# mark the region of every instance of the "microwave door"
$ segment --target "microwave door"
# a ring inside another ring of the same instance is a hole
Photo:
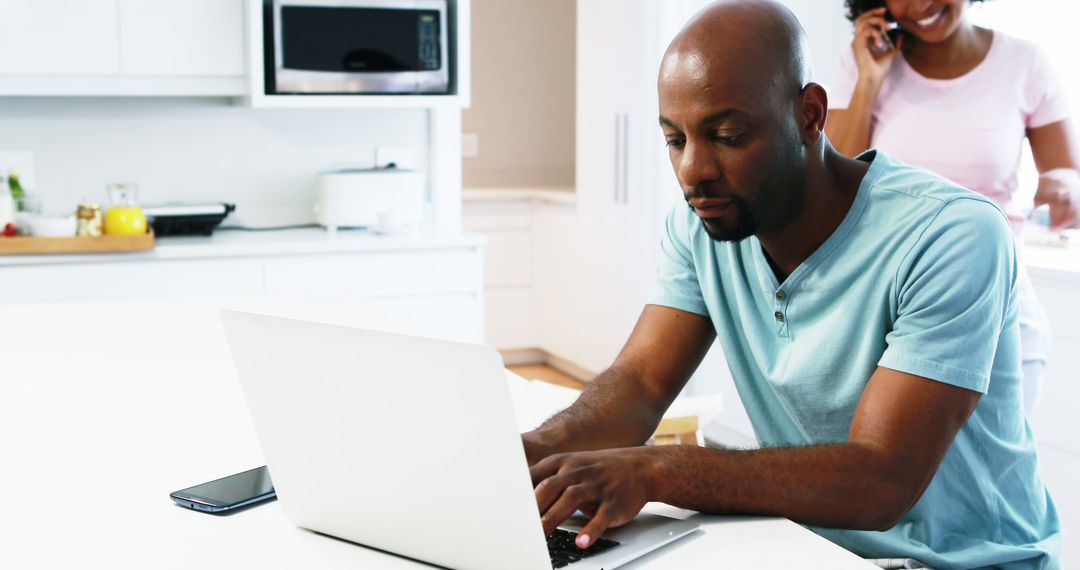
[[[449,83],[445,0],[339,0],[275,0],[273,10],[274,53],[275,57],[273,90],[278,93],[357,93],[404,94],[448,92]]]

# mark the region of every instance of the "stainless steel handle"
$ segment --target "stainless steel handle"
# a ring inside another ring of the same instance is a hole
[[[615,155],[614,166],[614,204],[627,204],[629,200],[629,183],[628,179],[629,171],[629,115],[625,113],[615,113],[615,137],[614,151]]]
[[[622,150],[623,154],[622,163],[622,196],[622,204],[629,204],[629,114],[624,113],[622,116],[623,122],[622,134],[623,138]]]
[[[619,203],[621,199],[621,177],[623,170],[621,166],[622,155],[622,146],[624,138],[622,135],[622,128],[623,126],[621,113],[615,113],[615,137],[613,149],[614,153],[614,174],[613,179],[614,197],[613,199],[614,203]]]

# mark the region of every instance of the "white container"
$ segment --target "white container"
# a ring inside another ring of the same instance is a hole
[[[76,236],[77,220],[74,216],[62,217],[35,216],[27,220],[27,225],[32,236],[41,237],[72,237]]]
[[[393,228],[384,228],[396,232],[416,228],[423,220],[425,207],[426,183],[424,174],[416,171],[396,169],[366,169],[362,170],[341,170],[322,173],[319,178],[317,201],[315,207],[316,221],[330,232],[344,227],[378,229],[381,221],[394,220]]]

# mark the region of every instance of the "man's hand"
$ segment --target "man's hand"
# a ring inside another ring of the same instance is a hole
[[[558,454],[543,459],[530,468],[545,534],[549,535],[578,509],[591,518],[578,535],[576,546],[584,549],[594,543],[608,528],[621,526],[632,520],[655,495],[657,475],[662,462],[655,450],[644,447],[634,447],[598,451]]]
[[[540,461],[553,454],[555,451],[552,447],[542,441],[541,437],[535,431],[522,434],[522,441],[525,452],[528,465],[532,467]]]

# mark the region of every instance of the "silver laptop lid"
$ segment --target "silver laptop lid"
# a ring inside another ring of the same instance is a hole
[[[285,515],[298,526],[424,561],[454,568],[548,570],[550,565],[524,453],[516,428],[500,355],[490,347],[426,339],[233,311],[223,311],[222,320],[252,418]]]

